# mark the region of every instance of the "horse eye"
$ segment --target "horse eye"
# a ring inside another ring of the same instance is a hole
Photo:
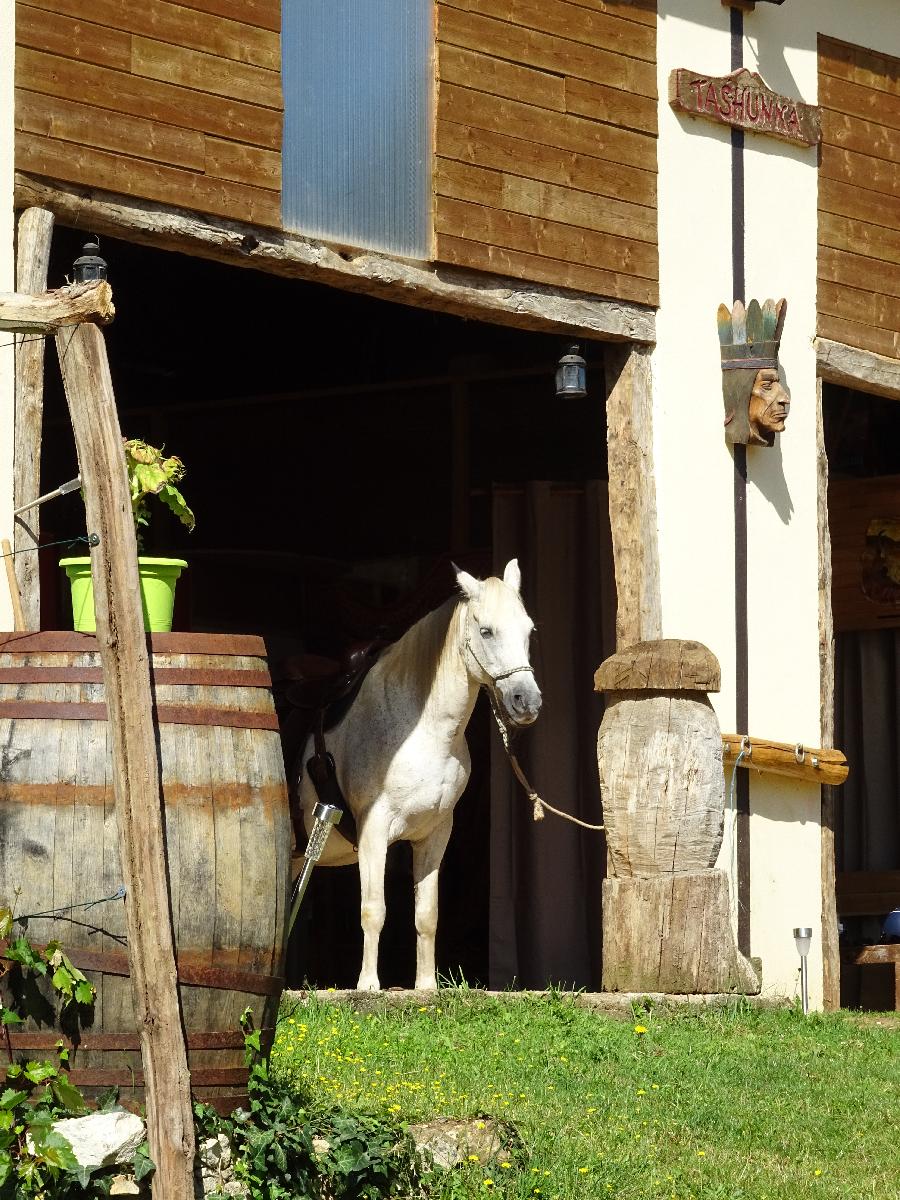
[[[493,636],[493,630],[488,627],[481,627],[479,632],[482,638],[489,638]]]

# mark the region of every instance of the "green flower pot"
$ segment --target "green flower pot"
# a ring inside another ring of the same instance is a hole
[[[150,557],[138,557],[144,627],[147,632],[167,632],[171,630],[176,580],[187,565],[185,560]],[[96,628],[90,561],[89,557],[63,558],[59,565],[65,569],[71,585],[74,630],[81,632],[95,632]]]

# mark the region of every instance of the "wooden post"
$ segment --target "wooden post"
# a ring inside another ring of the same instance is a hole
[[[608,471],[609,481],[609,503],[617,597],[617,650],[661,637],[662,626],[655,486],[652,447],[652,396],[649,352],[642,348],[627,345],[606,347]]]
[[[822,380],[817,378],[817,399],[816,422],[818,556],[820,691],[820,736],[822,747],[833,747],[835,707],[835,664],[832,595],[831,543],[828,513],[828,462],[825,448],[822,400]],[[840,1008],[840,952],[836,901],[835,844],[836,795],[833,786],[823,786],[821,804],[821,849],[823,1004],[826,1012]]]
[[[129,960],[135,1017],[140,1036],[146,1089],[148,1141],[156,1169],[151,1192],[156,1200],[193,1200],[194,1135],[187,1056],[180,1014],[166,862],[159,771],[150,685],[147,641],[141,612],[136,543],[119,424],[102,331],[92,324],[62,328],[56,337],[63,381],[74,431],[84,492],[88,533],[99,535],[99,544],[91,550],[98,647],[101,657],[113,756],[113,777],[123,878],[127,893],[125,902]]]
[[[43,407],[44,339],[38,334],[16,338],[15,367],[14,509],[19,507],[40,495],[40,474]],[[52,213],[42,208],[32,207],[23,211],[18,224],[16,286],[19,293],[39,294],[46,290],[50,250],[54,218]],[[26,629],[40,629],[40,589],[38,552],[18,553],[14,561]],[[16,551],[28,551],[39,542],[40,508],[35,508],[15,520],[14,544]]]

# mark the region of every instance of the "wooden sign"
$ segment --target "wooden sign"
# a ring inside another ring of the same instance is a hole
[[[821,140],[820,113],[819,108],[773,93],[758,74],[742,68],[724,77],[713,77],[679,68],[670,74],[669,103],[674,110],[701,117],[719,123],[778,138],[796,145],[813,146]]]

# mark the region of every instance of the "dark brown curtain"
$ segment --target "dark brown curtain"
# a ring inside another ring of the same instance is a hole
[[[900,629],[840,633],[836,640],[835,744],[845,752],[850,766],[850,776],[838,791],[837,864],[840,871],[900,869]]]
[[[606,482],[592,481],[582,488],[537,481],[520,490],[495,488],[493,502],[494,568],[499,575],[508,559],[518,557],[523,576],[523,599],[538,628],[531,655],[544,701],[539,721],[515,740],[515,751],[535,790],[551,804],[593,823],[602,821],[595,744],[604,704],[593,688],[593,674],[600,662],[615,649],[615,592]],[[551,983],[598,990],[601,976],[601,883],[605,872],[606,850],[603,834],[586,831],[549,813],[543,822],[533,823],[530,802],[512,773],[498,736],[493,737],[491,755],[489,982],[492,988],[542,988]]]

